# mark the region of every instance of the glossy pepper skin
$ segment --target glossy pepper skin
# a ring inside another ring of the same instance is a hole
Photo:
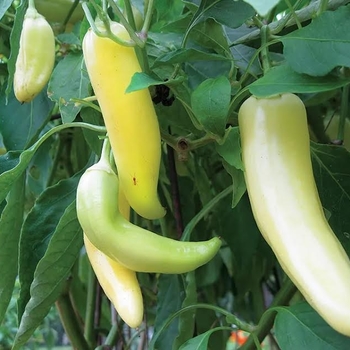
[[[96,276],[100,284],[106,295],[111,301],[120,316],[129,327],[134,328],[139,327],[143,319],[143,300],[141,290],[135,272],[125,267],[118,262],[110,258],[94,246],[90,241],[84,232],[84,242],[87,254]],[[125,219],[129,219],[130,208],[122,191],[119,191],[119,211]]]
[[[54,66],[55,58],[55,43],[54,34],[51,27],[44,17],[38,13],[35,9],[29,7],[26,12],[20,37],[20,46],[16,62],[14,78],[14,92],[17,99],[22,103],[31,101],[38,95],[48,82]]]
[[[130,93],[125,92],[134,73],[142,71],[133,48],[120,45],[108,38],[99,37],[90,29],[86,34],[83,41],[83,54],[90,80],[101,109],[117,166],[119,180],[130,205],[138,214],[147,219],[156,219],[165,216],[165,210],[160,203],[157,194],[157,188],[161,156],[161,141],[158,121],[149,91],[145,89]],[[120,23],[111,22],[111,29],[114,34],[125,40],[131,39],[124,27]],[[97,27],[102,31],[102,27]]]
[[[254,216],[261,233],[273,250],[279,262],[286,273],[295,284],[310,304],[324,319],[329,325],[342,334],[350,336],[350,262],[346,253],[326,220],[313,175],[306,112],[303,103],[295,94],[284,94],[276,97],[259,99],[252,96],[244,102],[239,111],[239,123],[243,161],[245,169],[245,178]]]
[[[85,233],[84,234],[84,242],[87,254],[96,276],[103,290],[114,306],[120,316],[129,327],[136,328],[141,325],[143,317],[143,300],[139,284],[135,272],[125,267],[118,262],[110,258],[98,249],[90,242]]]
[[[143,272],[174,274],[183,273],[193,270],[206,263],[214,257],[220,248],[221,241],[217,236],[208,241],[200,242],[182,242],[161,236],[132,224],[121,215],[118,209],[118,178],[111,168],[108,162],[101,157],[100,161],[85,171],[79,182],[77,192],[77,212],[79,221],[84,231],[93,245],[110,257],[131,270]]]

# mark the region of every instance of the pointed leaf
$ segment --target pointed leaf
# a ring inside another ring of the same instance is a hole
[[[213,19],[219,23],[227,26],[232,28],[236,28],[243,24],[246,20],[254,16],[254,9],[248,4],[240,0],[239,1],[225,0],[218,0],[212,2],[200,15],[196,21],[197,24],[208,19],[209,17]]]
[[[308,349],[327,350],[331,350],[350,349],[350,338],[340,334],[331,328],[318,314],[310,305],[305,302],[301,302],[290,307],[279,307],[277,316],[275,320],[275,330],[277,341],[282,350]]]
[[[172,314],[180,309],[184,298],[184,293],[183,286],[179,279],[181,277],[177,275],[160,275],[158,283],[158,288],[157,309],[155,323],[155,335],[157,332]],[[173,344],[174,340],[178,335],[178,330],[179,320],[177,318],[160,334],[156,342],[153,346],[154,349],[164,349],[168,348],[169,344]]]
[[[206,350],[208,349],[208,345],[209,339],[213,332],[220,331],[223,329],[221,327],[217,327],[212,329],[189,340],[180,347],[179,350]]]
[[[320,16],[316,18],[306,27],[296,30],[281,38],[284,45],[284,54],[292,69],[299,73],[303,73],[315,76],[323,76],[327,74],[334,68],[338,66],[343,66],[350,67],[350,21],[348,20],[350,16],[350,6],[340,6],[337,10],[323,12]]]
[[[197,87],[193,92],[191,96],[191,103],[193,111],[197,119],[203,127],[205,131],[217,138],[224,136],[225,129],[231,96],[231,88],[230,83],[226,77],[220,75],[220,77],[206,80]]]
[[[261,78],[248,86],[250,92],[257,97],[264,97],[288,92],[297,93],[315,93],[325,91],[333,90],[346,85],[350,83],[350,78],[345,78],[333,75],[321,77],[313,77],[303,74],[299,74],[292,70],[292,68],[286,64],[283,64],[272,68]]]
[[[20,350],[43,320],[49,311],[52,305],[58,298],[66,281],[83,245],[82,230],[78,221],[76,213],[76,204],[74,200],[68,207],[64,213],[50,242],[47,250],[44,256],[40,261],[35,271],[34,278],[30,291],[31,297],[26,307],[20,323],[18,331],[13,345],[12,350]]]
[[[76,176],[72,178],[63,180],[57,184],[48,188],[39,196],[34,205],[28,214],[22,228],[20,245],[19,268],[19,278],[21,286],[20,295],[18,302],[18,318],[21,319],[25,306],[30,298],[30,287],[33,281],[34,273],[38,263],[45,253],[51,237],[54,233],[59,222],[66,209],[75,199],[77,186],[80,176]]]
[[[4,317],[12,295],[13,289],[18,272],[18,250],[21,227],[22,226],[24,211],[24,176],[21,176],[14,184],[7,198],[7,204],[1,214],[0,223],[0,272],[1,276],[0,281],[0,325],[2,322]]]
[[[77,105],[70,99],[73,97],[78,99],[82,99],[89,96],[89,81],[86,69],[84,66],[83,56],[81,54],[71,53],[58,63],[53,72],[48,87],[48,93],[51,99],[59,104],[59,106],[63,122],[66,123],[72,122],[81,109],[81,105]]]
[[[42,129],[49,119],[53,104],[47,97],[46,91],[42,91],[34,100],[29,103],[21,104],[15,97],[13,93],[8,96],[8,102],[6,105],[6,99],[5,95],[1,95],[0,100],[0,128],[4,144],[7,150],[22,150],[33,144],[37,139]]]
[[[193,309],[186,312],[180,314],[179,319],[179,333],[174,342],[172,346],[173,350],[179,349],[180,345],[189,339],[193,337],[195,322],[196,309]],[[187,273],[184,281],[185,289],[185,298],[182,303],[181,308],[196,304],[197,302],[197,297],[196,280],[195,271],[190,271],[192,272]]]
[[[337,146],[312,143],[311,146],[313,169],[318,190],[323,207],[328,210],[330,214],[329,223],[340,241],[350,256],[350,242],[349,238],[350,228],[350,218],[348,214],[348,209],[350,206],[350,184],[349,180],[350,174],[350,153],[345,150],[345,148]]]

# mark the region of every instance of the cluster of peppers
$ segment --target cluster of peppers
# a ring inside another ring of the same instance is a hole
[[[129,205],[141,216],[148,219],[159,219],[165,215],[165,210],[160,203],[157,193],[158,178],[161,156],[161,141],[158,121],[149,91],[145,89],[130,93],[125,93],[133,75],[141,70],[134,48],[121,45],[108,38],[99,36],[90,28],[83,39],[83,54],[89,77],[100,107],[107,130],[108,137],[105,141],[100,161],[85,172],[80,180],[77,191],[77,211],[79,221],[84,231],[86,248],[91,263],[102,286],[113,303],[119,314],[130,327],[138,327],[142,321],[143,315],[142,297],[135,272],[167,273],[171,274],[188,272],[206,263],[214,257],[222,244],[217,236],[206,242],[183,242],[164,237],[134,225],[128,221],[128,211]],[[124,40],[130,40],[129,34],[122,25],[112,21],[109,26],[113,34]],[[109,144],[111,147],[118,173],[114,172],[110,162]],[[97,22],[97,27],[102,33],[105,29],[102,23]],[[105,276],[108,269],[109,275]]]
[[[163,237],[129,223],[130,206],[141,216],[148,219],[158,219],[165,215],[165,210],[160,203],[157,194],[158,177],[161,154],[161,143],[158,122],[149,92],[145,89],[127,94],[126,90],[134,73],[142,71],[133,48],[121,45],[106,37],[99,36],[90,29],[83,40],[83,52],[87,70],[107,128],[108,137],[105,141],[100,161],[88,169],[81,178],[77,192],[77,211],[79,220],[84,232],[84,240],[87,253],[101,285],[125,322],[132,327],[140,326],[143,316],[142,296],[135,272],[183,273],[193,270],[209,261],[220,250],[221,240],[216,237],[206,242],[182,242]],[[273,250],[281,266],[315,310],[338,332],[350,336],[350,259],[326,220],[313,175],[306,112],[302,101],[295,95],[287,93],[279,96],[259,99],[253,96],[244,102],[240,108],[238,117],[241,136],[242,158],[245,170],[245,179],[255,219],[262,234]],[[48,81],[54,64],[54,36],[49,24],[33,7],[29,7],[23,25],[14,79],[14,92],[19,101],[28,102],[38,94]],[[112,33],[123,40],[131,40],[122,24],[111,22],[110,27]],[[113,153],[118,175],[115,173],[110,161]],[[105,28],[99,22],[95,24],[99,31],[104,32]],[[46,65],[35,64],[36,59]],[[34,50],[32,42],[37,42]]]

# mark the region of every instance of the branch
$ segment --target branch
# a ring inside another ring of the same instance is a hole
[[[302,9],[295,12],[296,16],[291,17],[287,22],[284,27],[289,27],[296,24],[296,18],[301,22],[309,20],[315,16],[319,8],[321,0],[319,0],[312,3],[306,7]],[[233,42],[230,46],[232,46],[248,42],[260,38],[260,28],[253,31]],[[341,6],[348,4],[350,0],[330,0],[328,3],[327,10],[334,10]],[[271,33],[276,34],[275,30],[283,23],[284,19],[283,17],[281,20],[270,23],[268,26]]]

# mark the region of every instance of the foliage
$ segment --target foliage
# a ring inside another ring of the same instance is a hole
[[[116,313],[98,287],[84,250],[81,230],[76,217],[75,204],[76,186],[84,170],[98,159],[105,130],[98,103],[94,101],[82,54],[81,42],[90,25],[86,17],[72,27],[55,23],[56,51],[55,67],[47,87],[29,104],[19,104],[13,93],[13,78],[21,28],[28,1],[3,0],[0,5],[0,293],[1,334],[7,333],[14,350],[24,348],[55,303],[70,340],[76,348],[92,349],[99,345],[117,344],[124,349],[168,349],[171,343],[174,349],[224,349],[232,331],[243,330],[251,335],[240,347],[245,350],[260,348],[260,343],[273,347],[276,340],[281,349],[349,349],[349,339],[332,330],[303,299],[285,275],[256,226],[245,187],[241,158],[237,110],[250,93],[260,97],[289,92],[298,93],[307,108],[315,179],[321,199],[333,230],[349,255],[350,155],[341,142],[350,138],[347,131],[350,75],[350,6],[347,0],[234,1],[230,0],[136,0],[131,3],[144,14],[146,23],[140,36],[131,36],[139,45],[136,49],[144,71],[133,76],[127,92],[150,88],[160,124],[163,148],[158,194],[167,210],[166,218],[150,222],[134,215],[133,222],[160,234],[190,240],[205,240],[214,235],[220,235],[224,242],[219,254],[209,263],[193,272],[182,275],[137,274],[144,296],[145,314],[143,325],[137,330],[129,330]],[[95,17],[101,1],[90,0],[85,8]],[[14,309],[15,283],[17,276],[20,286],[16,315]],[[125,9],[130,21],[129,0],[117,1]],[[117,22],[119,14],[110,6],[107,14]],[[334,115],[338,123],[332,125],[332,134],[326,130]]]

